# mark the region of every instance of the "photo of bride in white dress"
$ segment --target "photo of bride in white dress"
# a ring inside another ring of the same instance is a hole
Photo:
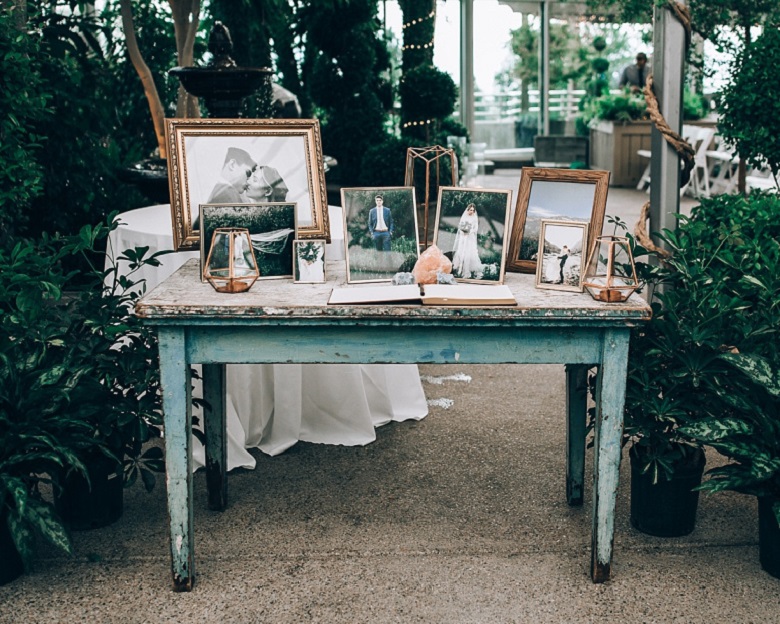
[[[479,224],[479,219],[474,202],[470,203],[467,207],[460,219],[453,249],[453,274],[457,277],[464,277],[469,278],[477,274],[482,275],[482,265],[477,246],[477,239]]]
[[[434,231],[434,243],[453,263],[452,274],[458,281],[467,282],[501,284],[504,278],[506,237],[512,194],[510,190],[468,189],[457,187],[440,187]]]

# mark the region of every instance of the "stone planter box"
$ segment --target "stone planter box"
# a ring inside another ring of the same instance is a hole
[[[597,126],[590,131],[590,165],[591,169],[607,170],[611,171],[610,186],[623,187],[636,187],[649,161],[645,158],[638,157],[637,151],[641,149],[651,150],[651,131],[652,123],[648,121],[624,122],[600,121]]]

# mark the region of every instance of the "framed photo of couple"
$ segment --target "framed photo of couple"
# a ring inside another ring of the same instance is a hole
[[[452,262],[452,273],[458,281],[491,284],[503,284],[505,271],[506,251],[512,192],[508,190],[492,189],[469,189],[458,187],[440,187],[434,231],[434,243]]]
[[[222,204],[200,204],[200,245],[201,277],[203,281],[204,265],[210,250],[214,232],[218,227],[246,228],[249,232],[252,248],[260,275],[259,280],[286,278],[294,277],[293,249],[296,238],[296,216],[294,203],[271,203],[237,204],[226,203]]]
[[[176,250],[197,250],[200,244],[201,204],[228,204],[289,203],[295,205],[295,225],[299,238],[330,238],[324,168],[319,125],[317,120],[288,119],[262,120],[227,119],[166,119],[166,136],[174,245]]]
[[[411,272],[419,256],[417,216],[414,187],[382,187],[364,188],[342,188],[341,194],[344,217],[344,231],[347,277],[347,283],[391,281],[397,272]]]
[[[527,167],[522,170],[508,254],[508,270],[529,273],[535,273],[539,258],[541,224],[543,219],[585,223],[589,224],[586,251],[590,249],[596,237],[601,234],[605,212],[610,172],[597,170],[577,170]]]

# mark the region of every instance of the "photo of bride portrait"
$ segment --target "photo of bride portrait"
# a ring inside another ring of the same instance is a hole
[[[503,283],[505,264],[506,235],[511,201],[511,190],[467,189],[457,187],[441,187],[434,230],[434,242],[453,263],[452,273],[460,282]]]

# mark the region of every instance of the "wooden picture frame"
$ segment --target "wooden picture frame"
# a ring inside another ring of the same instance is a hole
[[[434,243],[453,263],[452,273],[459,282],[494,284],[503,284],[506,265],[506,247],[511,207],[512,191],[501,189],[478,189],[458,187],[440,187],[434,230]]]
[[[397,272],[411,272],[419,256],[418,226],[414,187],[361,187],[361,188],[341,188],[341,196],[344,218],[344,233],[347,283],[375,282],[389,282]],[[383,228],[378,218],[380,202],[377,198],[381,198]]]
[[[293,278],[293,242],[296,238],[295,229],[295,204],[290,202],[282,203],[230,204],[201,204],[202,226],[199,231],[200,239],[200,272],[202,280],[214,230],[220,227],[239,227],[248,229],[260,275],[259,280]]]
[[[583,274],[587,263],[588,247],[588,223],[542,219],[540,229],[536,281],[536,288],[583,292]]]
[[[293,279],[294,283],[306,284],[309,283],[324,283],[326,280],[325,267],[325,259],[326,241],[322,239],[293,240]]]
[[[539,248],[539,232],[542,219],[583,222],[588,222],[588,250],[602,230],[610,175],[608,171],[524,167],[522,171],[513,222],[507,262],[507,270],[518,272],[535,273],[537,266],[536,258]]]
[[[296,227],[300,238],[330,238],[325,177],[319,124],[317,120],[295,119],[166,119],[165,124],[174,244],[175,250],[197,250],[200,244],[199,208],[201,204],[296,203]]]

